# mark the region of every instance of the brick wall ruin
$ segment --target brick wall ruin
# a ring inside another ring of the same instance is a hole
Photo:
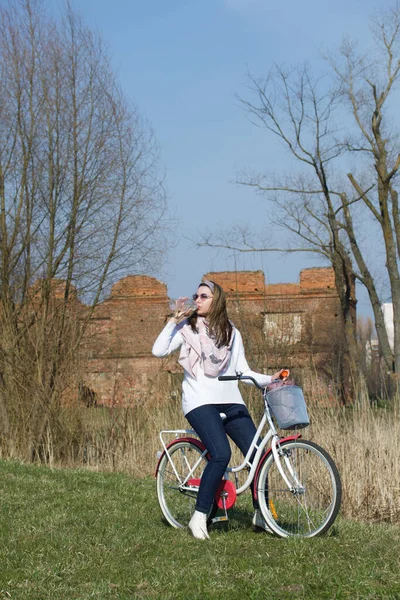
[[[229,317],[240,330],[245,342],[247,359],[253,369],[272,373],[277,367],[286,366],[299,369],[310,364],[323,368],[330,362],[342,337],[338,298],[335,288],[333,271],[328,268],[311,268],[300,271],[299,283],[266,284],[262,271],[221,272],[207,273],[204,277],[218,282],[227,293]],[[149,393],[160,394],[171,382],[179,379],[181,371],[175,355],[162,360],[152,356],[151,349],[154,341],[171,314],[166,285],[154,278],[142,275],[125,277],[112,287],[110,297],[97,306],[91,319],[86,340],[87,364],[85,388],[98,404],[122,403],[127,404],[138,401]]]

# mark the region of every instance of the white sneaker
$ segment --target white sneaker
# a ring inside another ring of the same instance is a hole
[[[255,509],[255,511],[252,522],[253,527],[256,531],[261,529],[269,533],[273,533],[272,531],[267,524],[259,509]]]
[[[210,539],[207,530],[207,514],[200,512],[196,510],[193,514],[190,521],[188,526],[193,536],[198,539]]]

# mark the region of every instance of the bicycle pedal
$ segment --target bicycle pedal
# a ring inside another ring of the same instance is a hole
[[[213,523],[220,522],[225,522],[229,520],[228,516],[224,515],[225,516],[214,517],[211,522]]]

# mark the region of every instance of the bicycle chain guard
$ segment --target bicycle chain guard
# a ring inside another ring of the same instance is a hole
[[[229,480],[223,480],[219,486],[215,495],[215,500],[219,508],[227,510],[231,508],[235,504],[237,496],[236,491],[235,485]]]

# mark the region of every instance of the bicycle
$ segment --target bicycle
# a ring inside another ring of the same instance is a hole
[[[228,467],[217,493],[208,517],[209,524],[228,520],[228,510],[235,504],[237,496],[246,491],[254,479],[253,494],[258,502],[260,511],[272,533],[280,537],[295,536],[309,538],[322,534],[330,528],[336,519],[341,503],[341,481],[336,465],[328,453],[316,443],[301,439],[301,433],[296,432],[286,437],[279,437],[271,413],[271,393],[259,386],[254,378],[239,373],[235,376],[218,376],[220,381],[249,379],[263,392],[264,412],[252,443],[242,463],[237,466]],[[194,509],[202,473],[209,459],[208,451],[192,429],[162,430],[159,436],[163,447],[156,469],[157,495],[161,510],[168,523],[177,529],[187,527]],[[248,468],[248,474],[244,483],[238,487],[238,473]],[[270,427],[263,437],[260,436],[267,422]],[[168,442],[163,438],[175,434],[175,439]],[[304,427],[307,423],[294,423],[292,427]],[[216,516],[218,508],[222,509],[224,515]],[[235,477],[235,485],[229,478],[230,474]],[[278,421],[275,406],[274,417]],[[255,450],[254,459],[249,461]]]

